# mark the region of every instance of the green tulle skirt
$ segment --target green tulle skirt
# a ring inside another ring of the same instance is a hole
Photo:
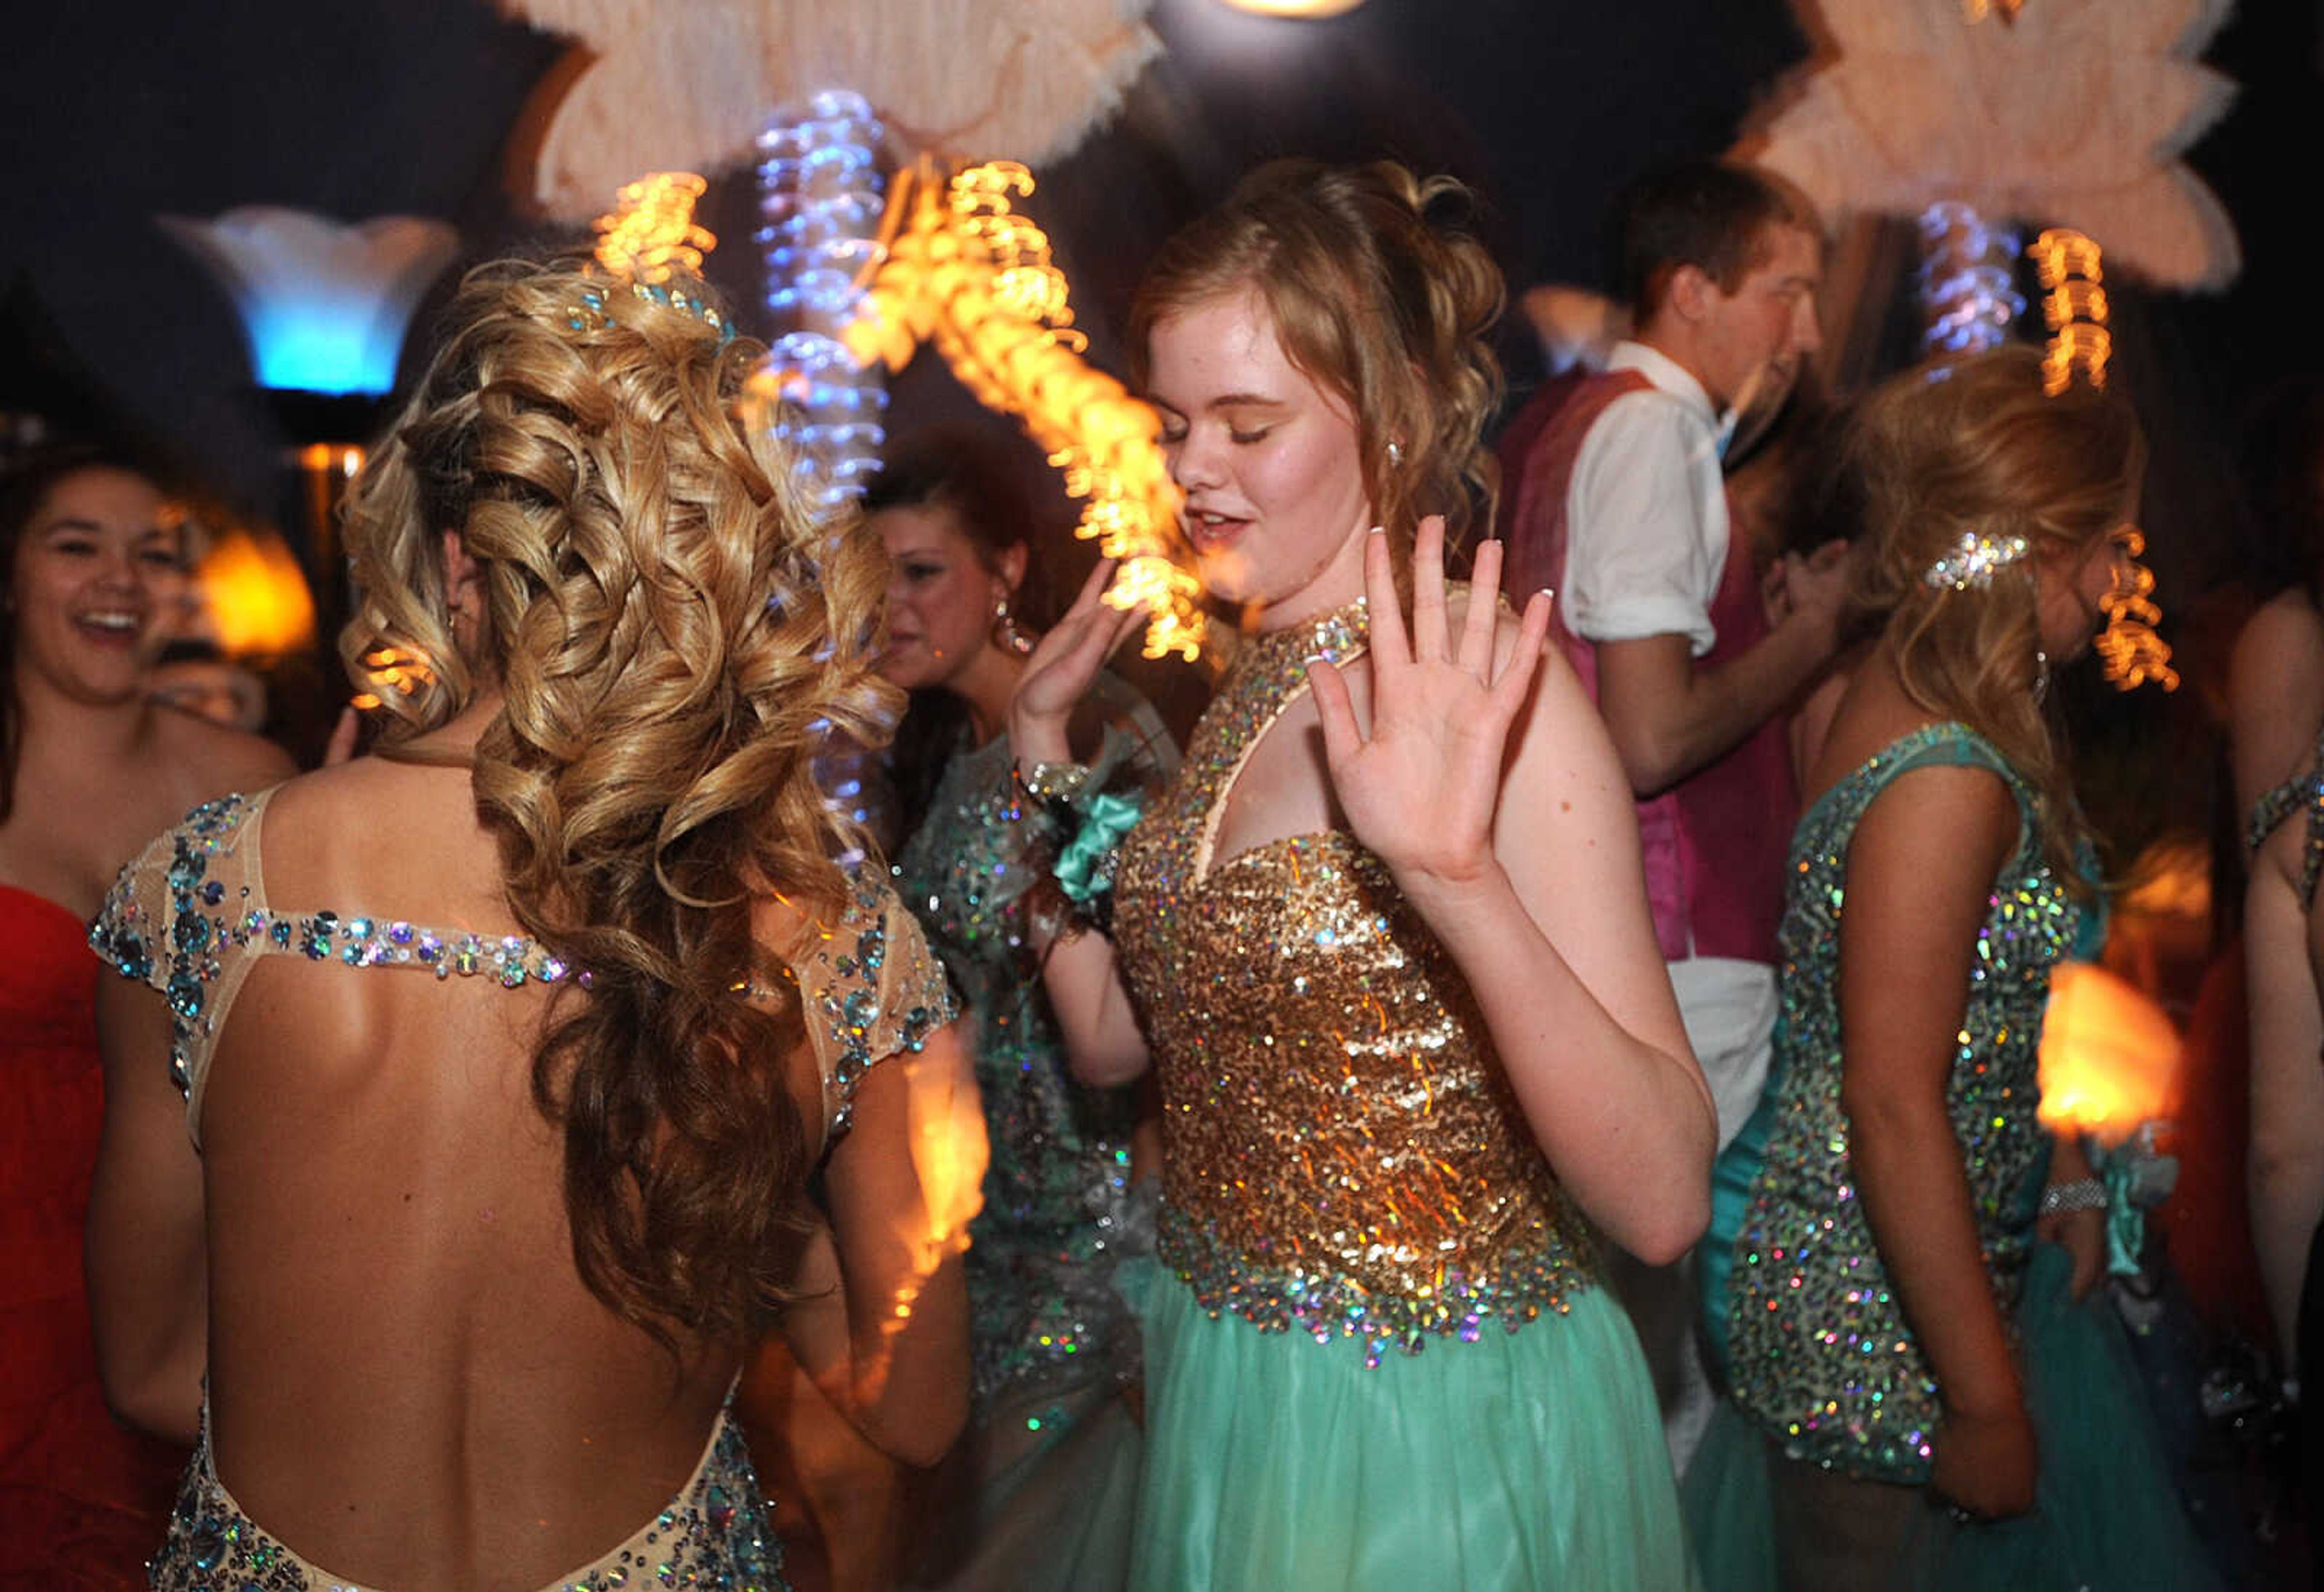
[[[1417,1356],[1390,1351],[1370,1370],[1360,1342],[1261,1331],[1240,1316],[1209,1317],[1185,1285],[1157,1271],[1146,1294],[1148,1449],[1131,1550],[1133,1588],[1285,1592],[1531,1588],[1655,1592],[1694,1585],[1655,1395],[1628,1319],[1600,1290],[1583,1292],[1564,1317],[1547,1317],[1512,1334],[1489,1327],[1478,1341],[1434,1340]]]
[[[2040,1447],[2036,1509],[2027,1515],[1993,1523],[1956,1523],[1935,1500],[1914,1513],[1886,1582],[1868,1592],[2204,1592],[2220,1584],[2199,1545],[2172,1482],[2124,1329],[2101,1291],[2079,1303],[2070,1299],[2070,1257],[2059,1246],[2041,1242],[2032,1252],[2017,1321],[2029,1409]],[[1766,1436],[1730,1404],[1723,1402],[1686,1480],[1684,1509],[1711,1592],[1775,1592],[1779,1584]]]

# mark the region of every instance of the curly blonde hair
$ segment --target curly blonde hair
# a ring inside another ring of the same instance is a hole
[[[2046,856],[2070,887],[2083,888],[2075,854],[2089,832],[2069,788],[2067,768],[2038,689],[2037,569],[2070,566],[2126,523],[2145,467],[2145,440],[2126,401],[2081,381],[2053,396],[2045,392],[2041,352],[2015,344],[1980,354],[1932,363],[1894,377],[1867,398],[1847,437],[1848,469],[1858,484],[1870,552],[1858,563],[1849,599],[1854,618],[1879,623],[1907,695],[1923,708],[1966,723],[1995,745],[2035,791]],[[1997,570],[1987,587],[1929,584],[1926,572],[1967,536],[2026,539],[2028,555]]]
[[[783,1296],[778,1254],[804,1213],[810,1142],[779,1064],[806,1037],[800,997],[753,938],[753,898],[772,892],[812,909],[837,909],[848,888],[836,856],[858,839],[814,782],[812,759],[834,732],[877,744],[892,723],[899,697],[876,676],[884,560],[859,525],[818,525],[792,491],[788,461],[739,411],[759,346],[604,278],[579,259],[490,264],[469,273],[447,311],[447,336],[391,434],[352,486],[345,532],[361,598],[339,646],[350,669],[382,646],[419,661],[416,690],[383,692],[390,751],[497,686],[503,703],[475,752],[475,803],[499,841],[506,897],[523,930],[586,975],[586,995],[567,994],[538,1046],[532,1074],[537,1104],[564,1131],[565,1199],[579,1274],[609,1307],[669,1342],[672,1328],[718,1339],[749,1337]],[[468,652],[455,644],[440,540],[448,530],[480,567],[487,616]]]
[[[1137,289],[1127,328],[1133,375],[1144,386],[1154,327],[1175,314],[1244,290],[1254,292],[1271,315],[1285,354],[1297,370],[1347,402],[1357,426],[1361,476],[1374,517],[1387,528],[1403,567],[1421,516],[1443,514],[1449,541],[1459,546],[1473,525],[1490,525],[1499,470],[1480,435],[1501,394],[1501,376],[1486,338],[1506,301],[1502,274],[1468,225],[1469,190],[1446,175],[1422,179],[1393,162],[1336,169],[1309,160],[1271,162],[1246,177],[1221,207],[1181,229],[1165,245]]]

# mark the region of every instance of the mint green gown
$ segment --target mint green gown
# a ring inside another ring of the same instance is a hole
[[[1146,1298],[1148,1449],[1132,1548],[1132,1587],[1223,1592],[1553,1587],[1645,1592],[1689,1587],[1691,1572],[1655,1395],[1628,1318],[1602,1287],[1595,1241],[1542,1155],[1510,1091],[1481,1017],[1449,955],[1397,894],[1384,865],[1343,832],[1294,836],[1228,858],[1213,855],[1217,818],[1242,759],[1304,686],[1310,656],[1353,657],[1365,635],[1360,606],[1246,643],[1196,732],[1179,775],[1123,845],[1114,941],[1155,1057],[1164,1104],[1163,1212]]]

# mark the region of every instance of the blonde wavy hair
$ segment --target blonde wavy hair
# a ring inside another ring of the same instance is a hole
[[[1994,745],[2034,790],[2046,858],[2070,888],[2086,889],[2075,855],[2089,832],[2070,790],[2064,759],[2037,687],[2037,570],[2070,568],[2126,522],[2144,470],[2146,442],[2126,401],[2080,380],[2054,397],[2044,393],[2042,354],[2022,344],[1981,354],[1929,364],[1890,379],[1867,399],[1848,434],[1848,468],[1858,484],[1869,551],[1858,566],[1849,602],[1855,617],[1879,623],[1907,695],[1923,709],[1968,724]],[[1967,536],[2026,539],[2028,555],[1994,572],[1989,587],[1929,585],[1925,574]]]
[[[1442,514],[1452,545],[1491,520],[1499,470],[1480,435],[1501,394],[1501,375],[1486,339],[1506,301],[1502,274],[1469,226],[1469,190],[1446,175],[1422,179],[1393,162],[1342,169],[1295,159],[1267,163],[1244,178],[1222,206],[1174,234],[1148,270],[1134,297],[1127,329],[1134,380],[1146,385],[1153,329],[1175,314],[1245,290],[1255,292],[1271,315],[1286,356],[1304,375],[1346,402],[1356,423],[1362,482],[1376,521],[1386,527],[1404,569],[1420,517]]]
[[[788,460],[740,411],[758,346],[604,277],[578,259],[490,264],[469,273],[447,313],[447,332],[416,393],[352,488],[345,532],[361,597],[339,648],[351,671],[383,646],[420,662],[414,691],[384,691],[386,750],[445,722],[489,686],[503,702],[475,753],[475,802],[499,841],[506,898],[525,931],[586,975],[586,996],[567,987],[534,1056],[534,1097],[565,1137],[565,1199],[579,1274],[609,1307],[669,1342],[672,1328],[721,1340],[749,1337],[784,1295],[778,1255],[804,1215],[812,1133],[790,1098],[782,1064],[807,1032],[798,990],[757,947],[752,900],[770,891],[818,912],[839,908],[849,887],[835,856],[858,840],[816,786],[811,762],[831,733],[881,741],[900,699],[875,673],[885,560],[858,525],[818,525],[793,494]],[[441,548],[448,530],[480,565],[487,613],[468,650],[456,644]]]

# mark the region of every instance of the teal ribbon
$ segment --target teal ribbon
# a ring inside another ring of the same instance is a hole
[[[2105,1226],[2108,1273],[2118,1278],[2139,1275],[2145,1233],[2144,1215],[2138,1202],[2139,1171],[2127,1145],[2104,1158],[2098,1172],[2106,1189]]]
[[[1073,804],[1079,825],[1071,840],[1062,848],[1052,871],[1061,890],[1076,906],[1085,907],[1111,888],[1111,875],[1102,865],[1142,815],[1143,802],[1139,798],[1101,792],[1088,793]]]

